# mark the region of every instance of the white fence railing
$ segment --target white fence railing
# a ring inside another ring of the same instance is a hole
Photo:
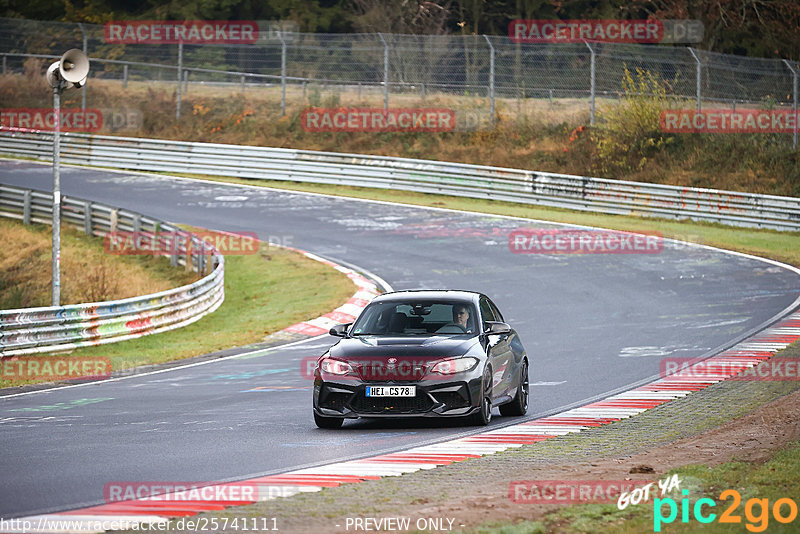
[[[683,187],[465,164],[365,155],[320,152],[301,150],[90,135],[70,133],[61,135],[61,160],[65,163],[145,171],[156,171],[247,178],[335,184],[445,194],[623,215],[649,216],[717,222],[731,225],[793,231],[800,231],[800,198]],[[11,131],[0,128],[0,153],[49,160],[52,156],[52,133]]]
[[[201,239],[166,223],[136,213],[65,196],[62,200],[62,220],[83,229],[85,233],[102,236],[110,232],[136,232],[140,235],[156,236],[168,232],[178,235],[184,235],[193,242],[187,254],[173,254],[171,258],[173,265],[181,265],[201,273],[211,271],[195,283],[153,294],[106,302],[8,310],[0,310],[0,357],[56,351],[125,340],[178,328],[196,321],[219,307],[224,299],[224,259],[208,244]],[[0,216],[21,219],[27,224],[33,222],[50,224],[52,215],[52,194],[4,185],[0,185]]]

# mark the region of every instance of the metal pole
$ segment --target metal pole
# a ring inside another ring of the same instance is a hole
[[[245,77],[243,74],[241,77],[240,83],[241,81],[241,92],[244,92],[245,90]]]
[[[189,71],[187,68],[183,73],[183,77],[184,89],[183,93],[186,94],[188,93],[188,83]]]
[[[384,38],[382,33],[377,33],[383,43],[384,47],[384,110],[388,112],[389,100],[389,49],[388,44]]]
[[[590,57],[590,125],[595,125],[595,92],[596,84],[595,86],[596,74],[596,55],[594,50],[588,42],[584,41],[585,44],[590,51],[591,56]]]
[[[485,38],[490,48],[490,63],[489,86],[490,109],[492,120],[494,123],[495,111],[495,50],[488,36],[484,35]]]
[[[698,112],[702,111],[701,110],[701,75],[702,77],[701,68],[701,62],[699,58],[695,53],[692,47],[687,47],[696,62],[696,107]]]
[[[4,54],[2,58],[2,73],[4,76],[7,72],[7,55]]]
[[[281,115],[284,116],[286,115],[286,43],[284,38],[282,32],[278,32],[278,36],[281,42]]]
[[[178,44],[178,70],[177,77],[176,110],[176,120],[180,120],[181,104],[181,94],[182,78],[183,56],[183,44],[181,40]]]
[[[83,36],[83,52],[88,58],[88,37],[85,31],[82,23],[77,23]],[[81,89],[82,93],[81,101],[82,99],[81,109],[86,109],[86,87],[85,83]]]
[[[128,65],[126,64],[124,65],[123,66],[123,88],[127,88],[128,80]]]
[[[798,107],[798,71],[793,67],[789,61],[784,59],[784,62],[791,72],[793,76],[793,105],[794,123],[795,125],[793,135],[793,148],[796,149],[798,145],[798,130],[800,127],[798,124]]]
[[[53,195],[52,220],[52,306],[60,306],[60,204],[61,200],[60,191],[60,106],[61,82],[53,90],[54,124],[53,159]]]

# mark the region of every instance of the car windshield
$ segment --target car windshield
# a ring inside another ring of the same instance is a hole
[[[417,300],[376,302],[368,305],[350,329],[351,335],[357,336],[374,335],[418,335],[423,336],[476,334],[476,312],[471,302],[439,300]]]

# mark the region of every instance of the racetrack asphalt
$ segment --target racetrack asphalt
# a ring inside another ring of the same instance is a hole
[[[693,357],[719,350],[761,326],[794,303],[800,293],[800,274],[773,264],[708,248],[669,244],[657,254],[511,254],[507,234],[520,227],[555,228],[559,225],[492,216],[138,174],[62,167],[62,193],[118,206],[169,221],[234,232],[256,232],[262,240],[277,242],[361,267],[385,279],[395,289],[426,288],[468,289],[488,293],[520,335],[531,360],[531,418],[632,385],[658,373],[662,357]],[[311,412],[311,382],[301,374],[301,358],[320,355],[336,339],[323,337],[281,348],[121,380],[0,398],[0,472],[4,473],[0,497],[0,517],[9,518],[100,503],[106,483],[128,481],[222,481],[280,472],[442,440],[479,429],[431,420],[415,422],[349,421],[340,432],[316,429]],[[28,162],[0,161],[0,183],[50,191],[52,167]],[[493,426],[511,422],[511,418],[495,417]]]

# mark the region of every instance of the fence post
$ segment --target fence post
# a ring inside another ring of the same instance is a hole
[[[177,82],[176,105],[176,120],[180,120],[181,104],[181,91],[182,81],[183,59],[183,44],[181,39],[178,44],[178,65]]]
[[[495,49],[488,36],[484,34],[484,36],[490,49],[490,63],[489,86],[490,110],[492,121],[494,123],[495,113]]]
[[[692,47],[687,47],[696,62],[696,107],[698,112],[702,111],[701,110],[701,75],[702,77],[701,68],[701,62],[699,58],[695,53]]]
[[[793,135],[793,148],[796,149],[798,144],[798,128],[800,128],[798,124],[798,72],[796,68],[794,68],[788,60],[784,59],[783,61],[792,73],[793,77],[793,105],[794,123],[795,125]]]
[[[281,42],[281,115],[286,116],[286,42],[280,30],[277,34]]]
[[[240,80],[241,86],[241,91],[244,92],[245,90],[245,77],[246,76],[242,75]]]
[[[2,61],[2,74],[5,75],[6,75],[7,71],[7,55],[5,54],[3,54]]]
[[[596,78],[596,56],[595,51],[588,42],[584,41],[585,44],[590,51],[590,125],[595,125],[595,96],[596,86],[595,82]]]
[[[26,226],[31,224],[31,191],[26,189],[23,193],[23,222]]]
[[[389,98],[389,49],[387,41],[384,38],[382,33],[377,33],[383,43],[384,47],[384,110],[388,112]]]
[[[187,69],[183,71],[184,94],[188,94],[188,84],[189,70]]]
[[[127,88],[128,80],[128,65],[124,63],[123,68],[123,88]]]

